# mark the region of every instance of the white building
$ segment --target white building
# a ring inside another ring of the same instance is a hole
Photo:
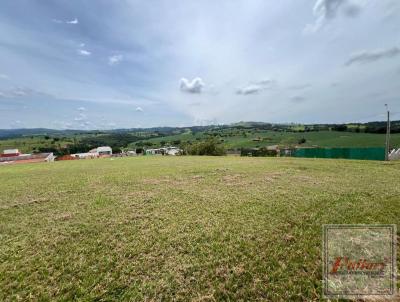
[[[399,149],[395,150],[397,149],[394,149],[390,152],[388,156],[389,160],[400,160],[400,147]]]
[[[147,149],[145,152],[146,155],[173,155],[173,156],[177,155],[181,155],[183,151],[180,149],[176,147],[172,147],[166,147],[155,149]]]
[[[79,159],[90,159],[97,158],[98,156],[98,154],[94,152],[89,152],[87,153],[83,153],[71,154],[71,156],[72,156]]]
[[[176,147],[168,147],[166,151],[166,155],[170,155],[174,156],[183,154],[182,153],[182,150]]]
[[[54,157],[53,153],[47,153],[31,154],[27,154],[13,155],[16,153],[7,153],[11,155],[8,157],[3,153],[0,157],[0,165],[7,164],[24,163],[28,163],[49,162],[53,162],[55,157]]]
[[[19,155],[20,153],[18,149],[7,149],[3,151],[3,155]]]
[[[159,148],[161,149],[146,149],[145,154],[148,155],[161,155],[165,154],[162,152],[164,152],[163,148]]]
[[[96,148],[96,152],[99,156],[104,155],[112,155],[112,148],[108,146],[103,146]]]
[[[129,156],[136,156],[137,155],[136,151],[132,150],[130,150],[126,152],[126,155]]]
[[[91,150],[90,151],[86,153],[80,153],[70,155],[80,159],[90,159],[105,156],[105,157],[113,155],[112,154],[112,148],[108,146],[102,146]]]

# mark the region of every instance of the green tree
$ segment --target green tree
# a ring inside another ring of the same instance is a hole
[[[225,148],[221,145],[217,143],[219,142],[215,139],[208,139],[208,140],[201,142],[188,146],[186,152],[191,155],[204,155],[217,156],[221,156],[226,154]]]

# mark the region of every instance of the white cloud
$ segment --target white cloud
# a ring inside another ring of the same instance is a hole
[[[64,23],[70,24],[74,24],[74,25],[79,23],[78,19],[76,17],[75,19],[68,21],[67,21]]]
[[[351,65],[355,63],[368,63],[376,61],[381,59],[390,58],[400,55],[400,48],[396,47],[392,47],[394,48],[384,49],[380,49],[369,51],[364,50],[357,53],[354,53],[345,64],[347,66]]]
[[[87,110],[86,109],[85,107],[84,107],[78,107],[77,110],[82,112]]]
[[[258,81],[249,83],[249,84],[240,88],[236,91],[236,94],[243,95],[250,95],[260,93],[260,92],[269,88],[272,88],[275,82],[273,80],[267,79],[266,79]]]
[[[238,89],[236,92],[237,94],[244,95],[256,94],[263,90],[264,88],[262,86],[253,84],[249,84],[251,85],[248,85]]]
[[[9,79],[9,76],[5,74],[0,74],[0,79]]]
[[[123,56],[121,55],[112,55],[114,56],[110,56],[109,59],[109,65],[116,65],[120,63],[123,59]]]
[[[6,90],[0,91],[0,97],[7,98],[16,98],[29,96],[40,95],[44,96],[48,96],[48,94],[44,92],[38,91],[25,87],[13,87],[13,88]]]
[[[71,24],[75,25],[79,23],[78,19],[76,18],[72,20],[68,20],[64,21],[59,19],[52,19],[53,22],[59,24],[63,24],[63,23],[67,24]]]
[[[197,77],[190,81],[185,78],[181,78],[180,83],[180,90],[184,92],[200,94],[205,85],[205,84],[201,78]]]
[[[15,120],[12,122],[12,126],[15,128],[22,128],[24,126],[24,122],[23,124],[20,120]]]
[[[342,10],[343,14],[348,17],[353,17],[357,16],[360,12],[362,8],[360,1],[355,2],[354,0],[317,0],[313,8],[313,14],[316,19],[314,24],[309,24],[304,28],[303,32],[307,34],[316,32],[322,27],[330,20],[334,19],[337,15],[339,10]]]
[[[135,111],[139,112],[143,112],[144,110],[139,106],[137,107],[136,107]]]
[[[91,54],[91,52],[83,49],[79,49],[81,50],[78,50],[78,53],[83,56],[90,56]]]

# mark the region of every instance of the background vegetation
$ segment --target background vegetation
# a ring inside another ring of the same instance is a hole
[[[58,155],[86,152],[93,148],[103,145],[110,145],[115,152],[130,149],[157,148],[165,146],[176,146],[185,149],[191,154],[202,153],[194,151],[211,139],[220,147],[226,150],[240,150],[244,148],[261,148],[273,145],[277,145],[291,147],[295,146],[346,147],[383,147],[385,142],[386,123],[382,122],[373,122],[364,124],[312,125],[301,125],[297,124],[279,125],[263,123],[242,122],[230,125],[176,128],[172,127],[140,129],[124,129],[105,131],[89,131],[34,129],[0,130],[0,150],[10,148],[17,148],[25,152],[53,152]],[[391,139],[392,147],[400,147],[400,122],[394,121],[392,125],[392,132]]]

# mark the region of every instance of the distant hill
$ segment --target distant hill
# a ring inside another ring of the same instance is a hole
[[[95,147],[103,145],[111,146],[115,152],[125,149],[144,149],[172,145],[184,148],[202,141],[212,139],[216,140],[227,149],[255,148],[276,145],[292,147],[297,146],[310,147],[314,146],[329,147],[371,147],[384,146],[386,127],[386,122],[376,121],[377,122],[338,124],[278,124],[258,122],[242,122],[226,125],[218,125],[183,127],[162,127],[104,130],[60,130],[40,128],[28,129],[6,129],[0,130],[0,150],[17,148],[24,152],[53,152],[57,155],[85,152]],[[391,122],[392,137],[391,142],[392,146],[400,147],[400,121]]]
[[[310,129],[327,130],[335,128],[343,128],[355,129],[358,127],[364,130],[361,132],[374,133],[382,133],[386,131],[386,121],[376,121],[364,123],[330,124],[301,124],[293,123],[285,124],[249,121],[241,121],[236,123],[221,125],[196,126],[184,127],[161,127],[139,128],[116,129],[108,130],[98,130],[68,129],[62,130],[42,128],[1,129],[0,130],[0,139],[25,137],[28,136],[42,136],[46,135],[61,136],[65,136],[89,134],[125,133],[128,132],[157,132],[166,134],[170,134],[183,129],[187,129],[193,132],[205,131],[205,130],[217,128],[256,128],[268,130],[280,129],[283,130]],[[400,120],[391,122],[391,132],[396,133],[400,132]]]

